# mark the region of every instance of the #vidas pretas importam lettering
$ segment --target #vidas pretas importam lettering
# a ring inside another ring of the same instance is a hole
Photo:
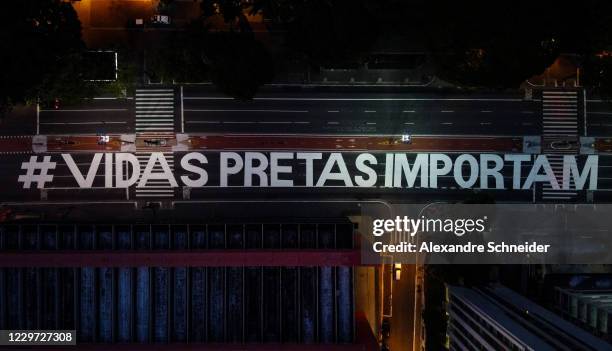
[[[458,188],[503,189],[528,190],[537,182],[549,183],[553,189],[569,189],[573,182],[572,190],[596,190],[598,177],[598,155],[588,155],[580,168],[576,155],[563,155],[563,172],[560,183],[553,171],[546,155],[512,154],[501,155],[493,154],[460,154],[451,156],[440,153],[421,153],[417,154],[397,153],[374,154],[370,153],[263,152],[220,152],[214,155],[216,161],[214,165],[209,160],[213,153],[205,154],[197,152],[188,153],[179,158],[183,174],[175,176],[162,152],[152,152],[141,174],[141,167],[136,156],[130,153],[95,153],[87,172],[82,173],[70,154],[62,154],[62,159],[81,188],[90,188],[104,157],[105,188],[126,188],[134,185],[143,186],[150,180],[166,179],[171,187],[205,187],[209,186],[222,187],[234,186],[251,187],[354,187],[411,188],[416,187],[437,189],[439,177],[451,177]],[[216,172],[215,183],[209,181],[209,172]],[[351,163],[347,164],[347,157]]]

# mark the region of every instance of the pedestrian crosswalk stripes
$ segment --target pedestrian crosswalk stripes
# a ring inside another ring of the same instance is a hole
[[[174,190],[168,180],[162,179],[151,179],[141,186],[135,186],[135,194],[137,198],[144,197],[174,197]],[[150,152],[136,152],[136,156],[139,162],[141,171],[141,177],[146,167],[150,156]],[[171,171],[174,172],[174,157],[172,152],[163,152],[164,157]],[[163,169],[160,164],[156,164],[153,168],[152,173],[162,173]]]
[[[578,90],[546,90],[542,92],[542,152],[546,154],[552,170],[559,185],[562,186],[563,166],[563,159],[564,155],[576,155],[579,153],[578,138],[578,122],[579,116],[578,112],[579,98]],[[549,183],[543,183],[541,191],[541,200],[546,201],[574,201],[578,194],[575,190],[575,185],[572,179],[570,185],[570,189],[563,190],[559,189],[553,189]]]
[[[135,96],[135,129],[137,134],[145,132],[162,130],[166,132],[174,132],[174,104],[175,94],[173,89],[137,89]]]
[[[175,100],[175,94],[174,89],[137,89],[135,96],[135,128],[138,140],[151,140],[168,138],[174,136]],[[150,179],[142,187],[134,186],[135,198],[163,198],[174,197],[174,189],[167,180],[162,180]],[[152,152],[162,152],[167,163],[171,171],[174,171],[174,157],[170,147],[161,145],[151,146],[146,143],[137,143],[136,152],[141,168],[141,173],[145,170],[147,163]],[[164,170],[158,163],[153,169],[153,173],[160,173]]]

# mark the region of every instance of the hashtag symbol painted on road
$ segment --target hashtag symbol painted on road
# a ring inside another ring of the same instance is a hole
[[[53,181],[53,175],[47,173],[49,170],[53,170],[56,166],[56,162],[51,162],[51,156],[44,156],[42,161],[38,161],[38,156],[31,156],[29,161],[23,162],[21,168],[26,170],[26,174],[23,174],[18,177],[18,182],[23,182],[23,189],[30,188],[33,182],[37,184],[37,189],[43,189],[45,184],[45,183]]]

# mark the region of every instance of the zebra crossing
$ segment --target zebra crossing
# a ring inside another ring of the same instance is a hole
[[[137,186],[135,188],[135,196],[138,198],[147,198],[174,197],[174,190],[167,179],[149,179],[145,185],[141,187]],[[141,176],[145,169],[150,156],[150,152],[136,152],[136,156],[139,162],[141,171]],[[165,158],[171,171],[174,172],[174,158],[172,152],[162,152]],[[162,167],[157,163],[153,168],[152,173],[163,173]]]
[[[174,89],[137,89],[135,99],[135,127],[136,133],[155,132],[163,132],[174,133]]]
[[[174,134],[174,124],[175,110],[174,106],[175,94],[174,89],[137,89],[135,99],[135,129],[137,138],[136,151],[136,156],[140,164],[141,176],[145,169],[149,159],[151,152],[162,152],[172,172],[174,172],[174,158],[171,147],[163,145],[151,145],[149,141],[156,140],[161,140],[172,138]],[[154,179],[150,179],[142,187],[136,186],[134,190],[135,198],[155,198],[174,197],[174,189],[168,181],[164,179],[158,180]],[[154,173],[163,173],[162,167],[157,162],[152,171]]]
[[[575,155],[579,154],[579,132],[578,128],[579,116],[578,110],[579,100],[579,95],[577,90],[546,90],[542,92],[542,122],[542,152],[546,154],[552,170],[560,186],[562,185],[563,167],[563,159],[564,155]],[[541,199],[545,201],[575,201],[578,195],[577,191],[569,189],[565,190],[557,189],[553,189],[549,183],[543,183],[542,188]],[[576,188],[572,178],[570,188]]]
[[[543,137],[577,137],[578,133],[578,91],[557,91],[543,91],[542,107],[543,117]]]

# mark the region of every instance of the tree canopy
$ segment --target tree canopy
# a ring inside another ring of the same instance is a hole
[[[209,32],[207,27],[199,19],[190,24],[187,30],[169,37],[163,48],[150,53],[147,60],[148,73],[157,79],[166,82],[200,82],[209,78],[217,88],[226,95],[242,100],[248,100],[252,98],[260,86],[271,81],[274,74],[273,60],[265,46],[254,37],[252,33],[231,31],[227,32]]]
[[[0,13],[0,60],[2,67],[0,74],[0,103],[5,110],[14,104],[24,103],[40,97],[43,101],[57,97],[69,100],[79,98],[89,90],[82,78],[83,74],[81,69],[82,55],[85,46],[81,39],[81,27],[76,13],[70,3],[58,0],[25,0],[7,2]]]

